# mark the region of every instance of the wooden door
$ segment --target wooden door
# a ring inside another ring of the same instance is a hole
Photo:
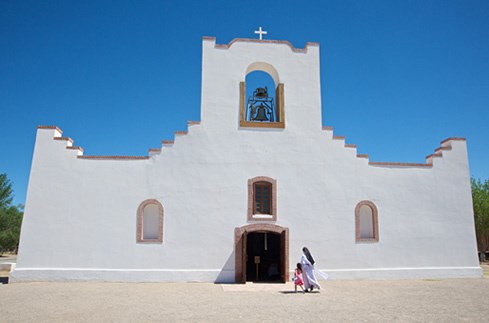
[[[245,231],[242,236],[242,240],[241,238],[242,244],[242,259],[241,263],[242,267],[242,272],[241,283],[246,283],[247,275],[247,262],[248,258],[247,249],[247,243],[248,233]]]
[[[288,265],[288,256],[287,252],[288,248],[287,244],[288,244],[287,234],[287,230],[283,230],[281,234],[280,240],[281,268],[282,278],[282,282],[286,283],[287,282],[289,278]]]

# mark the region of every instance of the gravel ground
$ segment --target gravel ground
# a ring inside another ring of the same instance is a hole
[[[481,279],[411,280],[383,281],[332,281],[322,282],[323,288],[320,292],[293,294],[293,284],[266,284],[226,285],[207,283],[110,283],[88,282],[47,282],[6,284],[0,285],[0,322],[146,322],[150,321],[177,322],[189,321],[195,322],[298,322],[302,320],[328,322],[489,322],[489,276]]]

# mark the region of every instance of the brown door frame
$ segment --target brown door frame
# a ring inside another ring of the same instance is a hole
[[[246,248],[247,237],[248,233],[260,231],[276,233],[281,235],[281,264],[282,280],[285,284],[289,279],[289,229],[278,225],[265,223],[258,223],[254,224],[251,224],[235,228],[235,244],[234,248],[235,252],[235,283],[246,283],[246,265],[247,261]]]

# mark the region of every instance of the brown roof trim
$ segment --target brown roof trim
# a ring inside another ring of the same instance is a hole
[[[245,38],[235,38],[227,44],[215,44],[215,48],[229,49],[234,43],[239,42],[257,43],[278,44],[284,44],[290,47],[293,52],[307,53],[307,50],[309,46],[319,47],[319,42],[307,42],[305,47],[301,49],[299,48],[295,48],[289,41],[283,40],[270,40],[268,39],[264,40]],[[204,36],[202,40],[216,41],[216,37],[212,37]]]
[[[45,126],[39,125],[41,126],[37,126],[37,129],[51,129],[56,130],[62,134],[63,131],[59,128],[56,126]]]
[[[449,141],[466,141],[466,138],[462,137],[451,137],[446,139],[442,141],[441,140],[441,144],[443,144]]]
[[[368,154],[357,154],[357,156],[355,157],[360,158],[364,158],[368,159],[369,158]]]
[[[188,133],[188,131],[175,131],[174,134],[177,135],[187,135]]]
[[[436,149],[435,148],[435,153],[438,153],[442,151],[448,151],[452,149],[452,147],[450,146],[446,147],[440,147]]]
[[[174,144],[174,140],[163,140],[161,141],[163,145]]]
[[[387,162],[369,162],[369,165],[374,166],[388,166],[407,167],[431,167],[434,165],[430,164],[412,163],[405,163]]]
[[[344,140],[345,138],[345,136],[333,136],[333,139],[336,140]]]
[[[442,154],[440,153],[433,153],[435,154],[431,154],[425,157],[427,159],[434,157],[442,157]]]
[[[69,141],[72,145],[74,141],[74,140],[68,137],[55,137],[52,139],[56,140],[65,141]]]
[[[409,167],[433,167],[432,162],[433,158],[439,158],[443,157],[443,151],[448,151],[452,149],[451,145],[445,145],[447,146],[442,146],[434,150],[436,152],[425,157],[428,162],[424,164],[416,163],[401,163],[379,162],[369,162],[369,165],[376,166],[386,166]],[[450,141],[466,141],[466,139],[462,137],[451,137],[442,141],[441,144],[442,145]]]
[[[82,152],[84,151],[82,147],[78,146],[68,146],[70,147],[66,147],[66,149],[74,150],[78,150],[78,151]]]
[[[91,155],[87,156],[79,156],[76,158],[83,159],[103,160],[145,160],[149,159],[149,156],[92,156],[94,155],[90,156]]]
[[[323,125],[322,130],[326,130],[333,131],[333,127],[331,126],[324,126]]]
[[[152,152],[161,152],[161,149],[159,148],[151,148],[147,151]]]
[[[345,147],[348,148],[357,148],[357,145],[355,144],[345,144]]]
[[[197,125],[201,123],[200,121],[192,121],[188,120],[187,123],[189,125]]]

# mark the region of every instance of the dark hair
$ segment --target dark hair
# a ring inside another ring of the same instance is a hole
[[[315,262],[315,261],[308,249],[307,247],[303,247],[302,251],[303,251],[306,256],[306,257],[313,266]]]
[[[303,271],[302,266],[302,264],[301,263],[297,263],[297,265],[296,265],[298,269],[302,272]]]

